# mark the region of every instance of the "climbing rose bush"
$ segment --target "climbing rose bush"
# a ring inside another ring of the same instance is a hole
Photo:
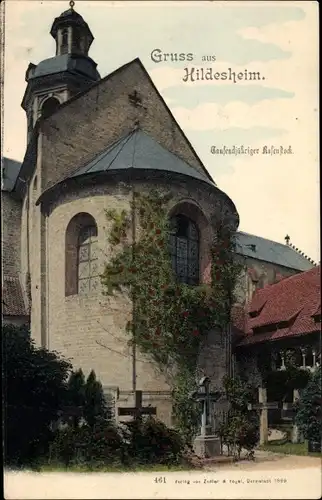
[[[200,407],[189,395],[197,389],[196,380],[198,358],[207,334],[215,325],[225,330],[229,322],[235,284],[241,268],[234,260],[233,253],[234,242],[229,227],[219,223],[214,229],[216,237],[211,249],[211,285],[192,286],[179,282],[173,271],[169,251],[169,240],[172,229],[168,218],[170,195],[156,190],[149,193],[134,193],[130,212],[106,211],[110,225],[109,236],[112,252],[112,258],[105,266],[102,281],[106,295],[125,294],[131,297],[133,306],[133,320],[128,323],[129,345],[136,344],[142,354],[147,356],[165,377],[172,389],[174,420],[186,442],[190,444],[197,431],[200,420]]]

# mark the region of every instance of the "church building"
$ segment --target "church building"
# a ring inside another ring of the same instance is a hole
[[[214,221],[223,222],[236,232],[239,225],[239,215],[233,202],[215,183],[177,122],[139,59],[135,59],[102,78],[88,53],[94,36],[84,19],[71,7],[54,20],[50,33],[56,43],[56,55],[35,65],[30,63],[26,72],[26,88],[22,103],[27,119],[27,148],[22,164],[6,158],[2,159],[3,322],[19,324],[28,321],[37,344],[59,352],[71,360],[75,368],[81,367],[86,375],[93,368],[107,391],[119,395],[120,405],[130,400],[133,388],[144,390],[144,401],[157,407],[157,416],[170,424],[171,407],[168,384],[138,352],[134,363],[125,328],[131,317],[131,303],[124,297],[111,298],[103,295],[100,276],[111,250],[108,240],[109,222],[104,211],[112,208],[129,210],[134,189],[142,193],[153,189],[166,190],[174,195],[169,208],[169,218],[177,218],[177,228],[172,253],[175,271],[182,282],[197,284],[207,281],[209,274],[211,242],[214,238]],[[239,283],[237,316],[251,299],[256,290],[278,281],[280,277],[286,277],[314,268],[314,263],[286,241],[284,245],[238,231],[236,254],[243,259],[245,271]],[[207,361],[206,368],[214,386],[220,386],[222,376],[229,371],[230,361],[224,336],[213,334],[208,339],[212,362]]]

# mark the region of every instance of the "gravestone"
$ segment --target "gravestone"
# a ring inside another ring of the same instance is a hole
[[[220,391],[210,392],[210,381],[208,377],[203,377],[200,382],[200,390],[191,396],[201,403],[202,407],[202,411],[200,433],[195,439],[194,444],[194,450],[197,455],[205,458],[209,458],[220,455],[221,448],[219,439],[215,434],[214,422],[211,421],[211,404],[219,399],[221,395]]]

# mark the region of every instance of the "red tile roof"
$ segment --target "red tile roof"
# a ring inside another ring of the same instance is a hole
[[[319,332],[321,329],[321,321],[316,322],[313,317],[321,313],[320,277],[320,265],[308,271],[304,272],[285,278],[277,283],[256,291],[250,304],[245,312],[245,320],[244,337],[238,345],[245,345],[272,340],[308,334],[314,332]],[[265,333],[257,330],[265,326]],[[278,329],[277,325],[282,323]],[[237,324],[235,328],[240,328]],[[285,325],[286,322],[290,323]]]
[[[316,316],[321,316],[321,304],[319,304],[317,308],[312,315],[313,317]]]
[[[27,316],[27,314],[22,292],[21,285],[18,277],[7,276],[3,276],[2,285],[2,316]]]
[[[279,273],[276,273],[275,280],[275,282],[278,282],[285,278],[286,277]]]

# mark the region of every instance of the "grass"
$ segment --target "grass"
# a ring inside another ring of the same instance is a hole
[[[280,440],[274,440],[274,441],[264,445],[262,445],[258,448],[261,450],[269,451],[277,453],[281,453],[285,454],[303,456],[322,457],[322,453],[309,453],[308,450],[307,442],[301,443],[293,443],[283,439]]]
[[[103,466],[91,469],[90,467],[73,466],[67,468],[63,466],[51,466],[42,466],[40,472],[75,472],[79,473],[84,472],[86,473],[91,472],[152,472],[164,472],[185,471],[190,470],[188,466],[176,466],[154,465],[134,465],[130,467],[126,467],[121,465],[117,466],[118,465]]]
[[[62,464],[42,464],[32,467],[26,467],[25,470],[30,470],[34,472],[46,473],[51,472],[61,472],[84,473],[97,472],[102,473],[107,472],[113,473],[136,472],[173,472],[194,470],[193,468],[183,464],[175,465],[170,465],[154,464],[156,465],[148,464],[134,464],[130,466],[126,466],[121,464],[102,465],[93,467],[77,465],[72,465],[68,467]]]

